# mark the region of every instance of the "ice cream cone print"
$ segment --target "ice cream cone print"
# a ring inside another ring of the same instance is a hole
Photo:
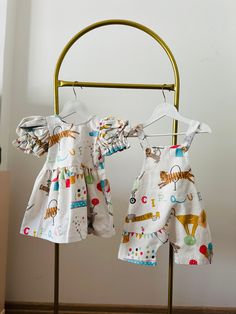
[[[53,227],[54,225],[54,219],[56,216],[58,212],[59,208],[57,206],[57,201],[56,199],[52,199],[48,204],[44,218],[45,219],[52,218],[53,222]],[[53,206],[51,206],[53,201],[54,203],[55,201],[55,205]]]

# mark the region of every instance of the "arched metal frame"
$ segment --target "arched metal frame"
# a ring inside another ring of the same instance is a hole
[[[180,83],[178,67],[174,57],[171,51],[167,45],[155,32],[143,25],[130,20],[114,19],[110,20],[106,20],[94,23],[83,29],[74,36],[66,45],[59,56],[54,73],[54,114],[59,114],[59,88],[69,86],[91,87],[108,88],[144,89],[157,89],[173,91],[174,93],[174,105],[178,110],[179,104]],[[174,83],[170,84],[141,84],[119,83],[108,83],[69,81],[60,80],[59,77],[60,68],[67,53],[74,43],[84,35],[89,32],[97,28],[108,25],[123,25],[136,28],[146,33],[159,43],[166,53],[171,63],[174,74]],[[59,244],[55,244],[55,266],[54,289],[54,314],[58,313],[59,278]],[[172,313],[173,268],[173,250],[170,244],[169,257],[169,267],[168,290],[168,314]],[[178,129],[178,124],[176,120],[174,120],[172,129],[173,133],[177,133]],[[172,135],[172,142],[173,145],[177,143],[177,135]]]
[[[58,89],[59,87],[70,86],[94,87],[113,88],[126,88],[149,89],[165,89],[174,91],[174,106],[178,107],[179,94],[180,84],[178,68],[174,57],[171,51],[165,42],[154,32],[150,29],[145,26],[135,22],[127,20],[104,20],[90,25],[79,32],[70,40],[64,48],[59,57],[56,66],[54,76],[54,112],[57,113],[59,112],[59,104]],[[58,79],[60,69],[65,56],[69,50],[77,40],[87,33],[97,28],[108,25],[124,25],[136,28],[146,33],[155,39],[161,46],[165,51],[171,63],[173,69],[175,82],[172,84],[136,84],[114,83],[105,83],[85,82],[81,82],[63,81]]]

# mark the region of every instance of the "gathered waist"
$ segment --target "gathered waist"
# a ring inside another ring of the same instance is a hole
[[[100,165],[97,166],[93,165],[87,165],[82,163],[78,164],[64,165],[58,166],[60,165],[51,165],[46,162],[43,167],[42,170],[53,171],[65,171],[70,170],[76,172],[93,171],[97,171],[100,169],[104,169],[104,167]]]
[[[43,167],[40,172],[38,176],[46,176],[50,181],[50,182],[54,183],[54,188],[58,188],[59,181],[63,183],[61,184],[66,184],[66,187],[68,187],[72,184],[73,184],[78,180],[83,180],[91,184],[96,180],[99,181],[104,177],[105,173],[102,169],[102,171],[94,167],[93,168],[89,168],[83,165],[77,165],[79,166],[72,165],[74,166],[60,167],[52,169],[48,169],[47,167]]]

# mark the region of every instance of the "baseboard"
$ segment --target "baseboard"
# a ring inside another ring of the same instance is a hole
[[[140,314],[167,314],[167,308],[163,306],[147,306],[125,305],[111,305],[107,304],[103,305],[89,304],[60,304],[59,311],[60,314],[91,314],[114,313],[133,314],[131,313]],[[6,302],[5,307],[5,314],[53,314],[53,305],[52,303],[10,302]],[[224,308],[202,307],[173,307],[173,314],[236,314],[236,308]]]

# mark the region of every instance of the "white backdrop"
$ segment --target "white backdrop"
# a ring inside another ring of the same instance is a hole
[[[10,108],[10,142],[15,138],[15,127],[22,117],[30,115],[47,115],[53,113],[53,73],[56,61],[63,47],[72,36],[86,26],[100,20],[115,18],[133,20],[151,28],[163,38],[171,49],[179,66],[181,82],[180,109],[184,115],[208,123],[213,131],[213,135],[197,135],[191,150],[192,167],[204,198],[215,246],[215,256],[212,265],[199,267],[175,266],[174,283],[174,305],[236,306],[236,252],[235,203],[234,199],[235,187],[235,115],[235,61],[236,47],[234,31],[236,27],[235,13],[236,5],[234,1],[207,0],[151,1],[132,0],[128,1],[109,0],[65,1],[61,0],[39,1],[21,0],[16,3],[15,37],[11,89],[6,91],[7,104]],[[117,235],[110,239],[90,237],[87,241],[61,246],[60,263],[60,301],[68,303],[137,304],[149,304],[156,305],[167,304],[168,245],[160,249],[159,264],[155,269],[125,263],[117,260],[117,256],[123,220],[126,213],[132,182],[140,169],[142,161],[142,153],[136,139],[131,139],[132,148],[107,159],[106,168],[112,187]],[[74,80],[161,83],[173,82],[173,72],[167,57],[151,37],[140,31],[123,26],[111,26],[98,29],[84,36],[68,55],[61,72],[60,78]],[[9,143],[8,166],[12,174],[7,283],[7,301],[51,301],[53,296],[53,244],[37,239],[27,238],[19,235],[19,228],[34,180],[44,161],[16,151]],[[85,102],[90,110],[101,116],[112,114],[122,118],[128,118],[133,124],[147,118],[155,107],[163,98],[160,91],[87,89],[77,91],[81,100]],[[169,130],[172,121],[164,120],[161,125],[155,125],[155,133]],[[61,103],[74,96],[70,88],[61,93]],[[153,142],[164,143],[167,139],[155,138]],[[166,92],[167,98],[172,102],[172,93]]]

